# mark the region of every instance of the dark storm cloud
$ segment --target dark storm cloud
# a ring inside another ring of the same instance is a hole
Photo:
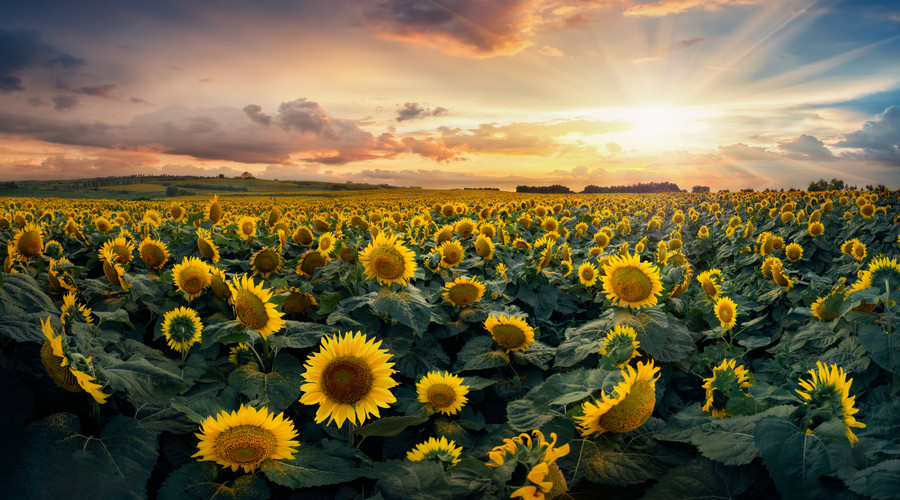
[[[440,116],[445,115],[448,111],[445,107],[437,107],[433,109],[426,108],[418,103],[411,102],[407,102],[398,111],[396,121],[399,122],[433,116]]]
[[[263,113],[260,105],[251,104],[244,107],[243,110],[252,121],[268,126],[271,122],[272,118],[270,115]]]
[[[861,151],[855,155],[863,158],[887,162],[893,165],[900,166],[900,106],[891,106],[872,120],[865,122],[862,129],[845,135],[843,140],[834,145],[837,147],[859,149]]]
[[[26,137],[59,144],[90,146],[109,147],[114,143],[109,133],[115,128],[105,123],[95,122],[59,121],[6,112],[0,112],[0,133]]]
[[[16,31],[0,30],[0,92],[25,91],[22,78],[22,73],[30,68],[38,66],[57,67],[68,70],[76,68],[85,64],[84,60],[61,52],[43,41],[40,33],[32,30],[22,30]]]

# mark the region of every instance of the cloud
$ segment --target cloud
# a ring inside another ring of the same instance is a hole
[[[700,37],[692,37],[690,38],[686,38],[680,39],[673,44],[651,48],[651,52],[664,53],[669,53],[685,49],[692,46],[705,42],[708,38]]]
[[[0,171],[4,171],[4,177],[17,180],[42,179],[73,179],[106,176],[119,176],[146,173],[148,168],[155,166],[158,162],[155,156],[129,153],[104,151],[79,154],[77,158],[73,158],[64,154],[52,154],[39,161],[13,162],[0,163]]]
[[[424,107],[418,103],[411,102],[407,102],[398,111],[396,121],[399,122],[433,116],[440,116],[445,115],[448,111],[446,108],[442,107],[431,109]]]
[[[78,102],[78,98],[74,96],[66,95],[58,95],[51,99],[54,104],[54,109],[58,111],[72,108],[76,106]]]
[[[562,142],[557,139],[571,135],[589,136],[602,134],[629,129],[631,125],[626,122],[578,119],[572,120],[557,120],[533,123],[529,122],[519,122],[507,124],[481,124],[478,128],[465,130],[440,127],[442,141],[450,148],[464,150],[469,152],[512,155],[526,155],[545,156],[583,150],[587,148]]]
[[[790,140],[779,141],[777,144],[778,149],[785,151],[786,156],[797,159],[812,160],[826,160],[835,159],[832,151],[828,149],[822,141],[813,136],[804,134]]]
[[[251,120],[257,123],[268,126],[271,122],[272,118],[270,115],[261,112],[262,110],[261,106],[253,104],[251,104],[244,107],[243,110]]]
[[[723,7],[733,5],[746,5],[762,3],[765,0],[660,0],[660,1],[645,3],[637,3],[625,9],[625,16],[644,17],[662,17],[670,15],[680,14],[689,10],[697,9],[701,9],[710,11],[717,10]]]
[[[8,93],[25,90],[21,74],[31,68],[40,66],[51,67],[57,67],[67,71],[85,65],[85,60],[61,52],[52,46],[44,43],[39,32],[31,30],[21,30],[13,31],[0,29],[0,92]]]
[[[833,145],[836,147],[858,149],[859,153],[854,153],[853,156],[885,162],[900,167],[900,106],[891,106],[882,113],[876,116],[874,120],[867,121],[863,124],[862,129],[845,135],[842,141]]]
[[[544,45],[541,49],[537,50],[539,54],[551,57],[564,57],[565,54],[560,49]]]
[[[318,134],[322,133],[325,128],[330,125],[330,120],[328,116],[317,102],[309,101],[305,98],[301,98],[293,101],[283,103],[279,106],[278,113],[278,119],[281,125],[287,129],[291,129]]]

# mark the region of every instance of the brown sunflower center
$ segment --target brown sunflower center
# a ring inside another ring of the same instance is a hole
[[[253,466],[257,465],[274,454],[277,444],[276,438],[271,431],[254,425],[241,425],[227,429],[216,437],[216,450],[220,457],[233,464],[244,466]]]
[[[311,251],[303,257],[300,267],[303,272],[307,275],[311,275],[317,268],[325,266],[327,260],[319,251]]]
[[[164,264],[165,260],[165,254],[159,246],[153,245],[145,245],[141,252],[141,258],[150,268],[157,268]]]
[[[198,247],[201,253],[206,259],[213,260],[215,256],[215,252],[213,248],[210,244],[206,239],[202,238],[198,240]]]
[[[649,418],[655,406],[655,386],[648,381],[639,381],[632,386],[629,393],[619,402],[598,419],[600,424],[604,429],[612,432],[621,433],[633,430],[644,424]]]
[[[515,325],[505,324],[494,326],[491,332],[494,339],[501,347],[508,349],[516,349],[522,346],[526,341],[526,337],[524,331]]]
[[[80,392],[80,387],[77,380],[68,368],[61,365],[63,358],[54,354],[49,340],[45,340],[40,352],[41,361],[53,380],[63,389],[69,392]]]
[[[255,229],[253,223],[250,221],[244,221],[241,225],[241,231],[244,235],[248,235],[248,236],[253,234]]]
[[[463,237],[467,237],[471,235],[474,230],[474,225],[468,222],[463,222],[458,225],[456,229],[459,234]]]
[[[456,393],[452,387],[442,383],[438,383],[429,387],[427,391],[427,397],[430,404],[436,408],[441,409],[449,407],[456,401],[457,397]]]
[[[222,210],[220,204],[217,202],[215,202],[210,205],[209,212],[209,218],[213,223],[217,223],[222,217]]]
[[[346,355],[337,357],[329,362],[322,372],[322,383],[323,391],[329,399],[344,404],[355,404],[364,398],[372,388],[374,380],[374,376],[371,369],[364,359],[358,356]]]
[[[246,290],[240,290],[234,298],[234,306],[238,320],[246,327],[255,330],[263,329],[268,323],[268,316],[265,305],[262,300],[250,291]]]
[[[279,262],[278,256],[275,252],[266,249],[259,252],[254,260],[254,264],[257,270],[262,273],[271,273],[277,270]]]
[[[587,267],[581,270],[581,278],[585,281],[589,281],[593,280],[595,275],[593,269],[589,267]]]
[[[448,291],[451,302],[461,306],[465,306],[477,301],[479,289],[476,286],[469,283],[454,284]]]
[[[477,241],[476,240],[475,248],[477,253],[483,258],[487,258],[490,254],[490,246],[487,240],[482,239]]]
[[[786,252],[789,259],[793,261],[799,260],[801,256],[801,252],[799,248],[797,247],[789,247]]]
[[[281,308],[286,312],[294,314],[301,314],[306,315],[310,312],[311,304],[309,298],[305,293],[292,292],[284,301]]]
[[[33,230],[24,232],[19,239],[17,247],[17,251],[25,258],[29,258],[40,254],[43,248],[43,243],[41,235],[38,231]]]
[[[646,299],[650,296],[652,289],[652,283],[650,279],[641,269],[634,267],[623,267],[615,270],[611,277],[612,287],[615,293],[622,301],[634,303],[642,301]]]
[[[199,294],[207,283],[205,271],[197,268],[189,267],[181,270],[180,278],[179,282],[180,282],[181,289],[189,294]]]
[[[374,273],[380,278],[386,280],[392,280],[402,277],[404,269],[404,261],[403,257],[398,250],[392,247],[379,247],[372,250],[370,257],[370,266]]]
[[[442,253],[442,259],[445,264],[450,265],[455,265],[460,261],[461,257],[459,250],[453,247],[446,247]]]
[[[715,297],[718,292],[714,283],[709,279],[705,279],[701,281],[701,283],[703,288],[706,294],[710,297]],[[771,269],[770,272],[771,274]]]
[[[724,323],[730,323],[733,316],[733,312],[729,304],[724,304],[719,307],[719,316]]]
[[[119,264],[126,264],[130,261],[131,253],[128,248],[122,245],[116,245],[111,248],[116,255],[116,259]]]

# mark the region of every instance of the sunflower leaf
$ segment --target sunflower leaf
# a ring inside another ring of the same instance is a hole
[[[671,469],[649,490],[644,498],[648,500],[665,500],[675,498],[731,498],[738,497],[753,485],[758,474],[757,468],[747,468],[739,469],[701,458],[682,464]]]
[[[856,493],[879,500],[883,499],[886,500],[897,498],[897,492],[900,491],[900,459],[892,459],[877,464],[857,472],[847,483],[850,490]]]
[[[384,437],[391,437],[396,436],[408,427],[421,424],[429,420],[429,417],[406,416],[397,416],[395,417],[387,417],[381,418],[373,422],[358,429],[356,433],[362,437],[371,437],[375,436]]]
[[[272,345],[284,348],[305,348],[312,347],[318,344],[321,338],[327,336],[335,334],[338,330],[332,326],[309,322],[301,322],[289,320],[285,322],[285,329],[270,337]]]
[[[246,364],[234,370],[228,378],[228,383],[238,391],[251,398],[260,405],[268,407],[270,411],[277,413],[283,411],[298,399],[303,378],[303,367],[290,353],[283,352],[275,358],[271,371],[267,373],[259,371],[255,364]]]
[[[454,366],[454,371],[458,372],[470,370],[477,370],[497,367],[509,364],[509,356],[501,350],[493,350],[494,342],[492,337],[488,336],[480,336],[472,339],[461,349],[457,356],[457,360]]]
[[[450,489],[446,481],[443,467],[438,463],[427,461],[390,461],[376,465],[375,473],[379,480],[375,487],[386,500],[415,498],[419,500],[442,499],[450,498]]]
[[[294,489],[314,487],[341,483],[354,480],[363,475],[365,471],[358,468],[361,452],[338,449],[325,450],[303,443],[294,454],[294,458],[289,460],[267,460],[262,463],[261,469],[268,479],[274,483]]]
[[[421,335],[427,327],[431,319],[431,307],[417,289],[409,286],[407,291],[395,292],[386,287],[380,290],[371,305],[374,311],[387,316],[396,321],[413,329],[416,335]]]
[[[124,361],[109,357],[102,358],[101,372],[113,388],[127,392],[129,400],[137,406],[146,403],[160,403],[166,401],[186,388],[181,377],[157,364],[152,363],[141,355],[137,354]]]
[[[254,475],[243,475],[239,477],[231,484],[218,481],[219,466],[211,462],[202,462],[192,461],[179,468],[170,474],[163,484],[159,492],[159,500],[208,500],[212,498],[220,498],[224,500],[264,500],[270,498],[271,494],[267,483],[261,477]]]
[[[880,367],[894,374],[900,374],[900,336],[895,333],[891,334],[886,333],[882,327],[876,324],[860,324],[859,329],[859,341],[866,350],[870,358]]]

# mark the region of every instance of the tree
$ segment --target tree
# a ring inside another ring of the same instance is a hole
[[[167,186],[166,191],[166,195],[170,197],[177,196],[179,190],[177,186],[173,184],[171,184]]]
[[[692,192],[695,193],[709,193],[711,189],[707,186],[697,185],[692,187]]]

